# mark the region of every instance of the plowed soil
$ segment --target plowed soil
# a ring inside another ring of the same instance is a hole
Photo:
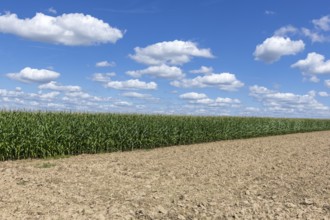
[[[145,151],[76,156],[68,158],[45,160],[28,160],[0,162],[0,219],[8,220],[13,219],[314,219],[330,219],[330,131],[309,133],[217,142],[184,146],[177,146]]]

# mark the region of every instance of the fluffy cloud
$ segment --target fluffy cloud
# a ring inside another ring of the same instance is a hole
[[[213,68],[211,67],[201,66],[200,69],[195,70],[191,70],[190,73],[197,74],[210,74],[214,72]]]
[[[325,97],[330,97],[330,94],[326,92],[323,91],[318,93],[320,95],[318,96]]]
[[[330,31],[330,16],[328,15],[326,16],[321,17],[323,18],[317,19],[312,20],[312,22],[316,28],[320,29],[324,31]]]
[[[308,79],[310,82],[317,83],[321,80],[320,79],[314,75],[315,76],[312,76]]]
[[[214,100],[209,98],[208,97],[206,94],[202,93],[191,92],[189,93],[185,93],[179,96],[181,99],[188,100],[190,104],[195,104],[208,105],[209,107],[226,106],[237,107],[237,103],[238,104],[241,102],[237,99],[225,98],[219,97]]]
[[[322,32],[330,31],[330,16],[328,15],[329,16],[324,16],[321,18],[312,20],[312,22],[314,25],[314,29],[302,28],[302,34],[311,39],[312,42],[318,42],[323,43],[321,42],[326,42],[330,41],[330,40],[329,36],[325,36]]]
[[[101,61],[99,62],[97,62],[95,66],[98,67],[112,67],[116,65],[115,62]]]
[[[41,94],[38,96],[42,99],[53,99],[59,95],[60,95],[60,92],[54,91],[52,92],[47,93],[43,94]]]
[[[315,31],[309,30],[311,29],[303,28],[302,27],[302,32],[306,37],[311,38],[309,39],[313,42],[320,42],[320,43],[328,41],[329,39],[323,35]]]
[[[191,93],[186,93],[179,96],[179,97],[183,99],[194,100],[203,99],[207,98],[207,95],[203,93],[189,92]]]
[[[7,102],[11,102],[17,104],[29,104],[33,102],[40,101],[49,101],[55,99],[58,95],[59,97],[60,93],[56,91],[51,92],[47,93],[40,93],[42,92],[36,93],[26,93],[24,92],[20,89],[12,90],[0,89],[0,104],[1,102],[2,101]]]
[[[250,87],[250,95],[260,101],[263,105],[267,107],[266,111],[273,112],[279,112],[289,114],[293,114],[298,116],[301,115],[305,116],[306,115],[311,115],[315,116],[315,114],[328,114],[329,108],[316,100],[315,98],[316,92],[312,91],[304,95],[299,95],[291,93],[283,93],[271,90],[264,87],[259,86],[255,85],[255,86]]]
[[[13,90],[0,89],[0,106],[3,108],[13,109],[34,110],[50,110],[55,111],[59,110],[61,111],[65,110],[76,111],[108,111],[109,109],[113,110],[115,106],[113,98],[108,97],[104,97],[94,96],[82,91],[53,91],[46,93],[40,91],[37,93],[31,93],[22,91],[19,87]],[[116,100],[116,102],[120,102],[120,100]]]
[[[290,34],[295,34],[300,31],[295,27],[291,25],[289,25],[287,26],[281,27],[281,28],[275,31],[274,35],[277,36],[282,37],[286,37]]]
[[[127,93],[123,93],[122,96],[130,98],[143,99],[147,99],[152,100],[150,99],[156,100],[156,98],[155,98],[151,95],[150,94],[146,94],[135,92],[125,92]]]
[[[297,68],[301,70],[303,74],[330,74],[330,60],[325,60],[325,58],[323,55],[313,52],[308,54],[306,59],[297,61],[297,62],[290,66],[293,68]]]
[[[176,40],[172,41],[165,41],[150,45],[144,48],[137,47],[134,49],[135,53],[134,55],[130,55],[131,58],[137,62],[149,65],[159,65],[163,64],[176,65],[180,65],[188,62],[194,57],[214,58],[210,50],[211,49],[202,49],[198,48],[196,43],[189,41],[183,41]]]
[[[65,14],[55,17],[46,15],[42,13],[37,13],[33,18],[21,19],[15,14],[8,13],[0,16],[0,32],[13,34],[25,38],[37,41],[73,46],[82,45],[91,45],[105,43],[114,43],[119,39],[123,37],[123,33],[119,30],[100,20],[89,15],[79,14],[80,13]]]
[[[178,80],[171,82],[171,85],[176,87],[187,88],[197,88],[212,87],[216,87],[222,90],[230,91],[234,91],[243,86],[244,86],[244,83],[243,83],[238,80],[237,80],[235,75],[230,73],[221,73],[219,74],[212,74],[203,76],[199,76],[192,79],[186,79]]]
[[[173,79],[179,79],[184,77],[185,75],[180,68],[174,66],[170,66],[163,64],[159,66],[151,66],[147,68],[142,70],[132,71],[128,71],[125,73],[131,76],[137,78],[142,76],[143,75],[149,75],[162,78]]]
[[[325,80],[325,82],[324,82],[326,87],[330,88],[330,80]]]
[[[153,90],[157,89],[157,85],[155,82],[151,82],[147,83],[139,80],[137,79],[130,79],[132,80],[122,81],[111,81],[106,83],[105,86],[105,87],[110,88],[121,90],[135,90],[142,89],[149,90]]]
[[[60,91],[69,92],[76,92],[81,91],[81,87],[79,86],[75,86],[69,85],[65,86],[61,85],[54,81],[51,81],[51,82],[44,84],[38,86],[39,89],[50,90]]]
[[[55,10],[53,7],[50,7],[48,10],[48,12],[53,14],[57,14],[56,8]]]
[[[104,83],[111,81],[111,77],[115,76],[117,74],[113,72],[109,73],[97,73],[93,74],[92,79],[94,81]]]
[[[149,94],[145,94],[134,92],[126,92],[128,93],[123,93],[124,98],[125,97],[134,98],[138,98],[142,99],[150,97],[150,96]]]
[[[133,104],[129,102],[125,101],[117,101],[119,102],[115,102],[114,105],[117,106],[122,107],[126,107],[133,106]]]
[[[23,69],[18,73],[9,73],[5,75],[11,79],[16,80],[27,83],[42,83],[49,82],[56,79],[60,76],[60,73],[54,71],[43,69],[35,69],[28,67],[27,67]]]
[[[86,99],[102,100],[99,98],[94,96],[94,97],[89,94],[85,92],[81,91],[77,90],[79,91],[67,91],[67,92],[63,98],[63,100],[66,100],[67,101],[73,98]]]
[[[270,38],[268,38],[261,44],[257,45],[255,52],[254,51],[255,60],[259,60],[263,61],[267,63],[272,63],[279,60],[282,56],[289,55],[294,55],[304,50],[305,46],[304,42],[302,40],[294,41],[287,37],[274,36]]]

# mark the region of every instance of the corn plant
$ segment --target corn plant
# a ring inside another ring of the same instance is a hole
[[[217,117],[183,116],[143,115],[108,114],[68,113],[34,112],[0,111],[0,160],[8,160],[28,158],[40,158],[88,153],[123,151],[138,149],[148,149],[166,146],[198,143],[222,140],[246,138],[302,132],[330,130],[330,120],[312,119],[290,119],[246,117]]]

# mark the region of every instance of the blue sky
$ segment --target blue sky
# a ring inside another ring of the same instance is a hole
[[[191,1],[185,0],[152,0],[78,1],[70,3],[62,0],[52,1],[42,0],[30,1],[2,0],[0,6],[0,109],[20,109],[31,110],[169,114],[293,117],[309,117],[330,118],[330,6],[326,0],[259,1],[217,0]]]

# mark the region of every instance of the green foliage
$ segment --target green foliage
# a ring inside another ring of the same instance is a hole
[[[148,149],[165,146],[197,143],[231,139],[247,138],[263,136],[324,130],[330,130],[330,120],[310,119],[288,119],[244,117],[207,117],[185,116],[138,115],[104,114],[72,113],[67,113],[0,111],[0,160],[31,158],[60,157],[66,155],[75,155],[79,154],[134,150],[135,149]]]

